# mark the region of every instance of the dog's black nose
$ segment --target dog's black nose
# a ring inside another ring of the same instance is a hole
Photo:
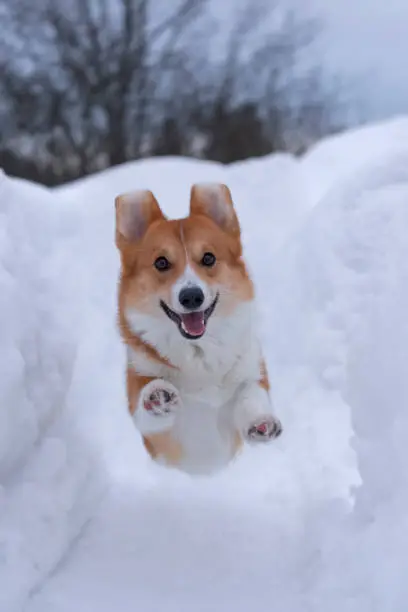
[[[184,309],[189,310],[196,310],[200,308],[204,301],[205,297],[203,292],[201,288],[196,286],[191,287],[187,287],[182,289],[179,294],[179,300]]]

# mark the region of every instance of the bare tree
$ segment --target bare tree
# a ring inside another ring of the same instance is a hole
[[[139,155],[147,130],[146,116],[150,111],[158,84],[155,79],[158,63],[165,69],[164,52],[180,53],[177,47],[185,31],[205,6],[202,0],[182,0],[166,19],[150,28],[148,15],[152,0],[122,0],[115,4],[115,14],[112,14],[112,3],[108,0],[44,0],[37,4],[27,0],[17,0],[10,10],[10,18],[20,41],[31,41],[19,52],[31,66],[29,74],[25,77],[16,65],[10,67],[1,85],[19,128],[37,136],[46,135],[46,148],[66,156],[79,174],[89,173],[100,167],[115,165]],[[37,62],[40,48],[43,60]],[[152,66],[151,61],[154,54],[156,65]],[[30,45],[34,38],[37,44]]]
[[[316,35],[316,25],[282,9],[280,0],[268,3],[268,14],[252,2],[237,17],[230,30],[226,47],[215,60],[210,58],[216,32],[206,10],[206,0],[172,0],[171,5],[155,0],[39,0],[0,0],[0,11],[7,34],[0,41],[0,57],[5,58],[0,68],[0,163],[13,168],[20,162],[21,172],[46,183],[57,183],[147,155],[192,155],[227,162],[284,149],[301,150],[317,133],[331,130],[333,99],[324,93],[321,74],[313,64],[306,69],[301,60]],[[165,17],[158,17],[164,4],[168,9]]]

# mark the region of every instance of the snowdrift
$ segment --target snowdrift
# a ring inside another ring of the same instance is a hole
[[[345,180],[351,175],[369,164],[382,161],[387,156],[406,150],[408,141],[408,117],[404,116],[356,128],[322,140],[310,149],[303,159],[303,168],[314,187],[313,195],[316,201],[321,198],[336,181]]]
[[[76,301],[80,287],[77,265],[72,265],[69,244],[71,231],[77,235],[77,219],[71,224],[73,212],[70,205],[65,208],[63,199],[40,187],[2,176],[0,186],[0,310],[2,323],[0,361],[0,582],[0,611],[11,612],[21,609],[30,590],[53,569],[90,514],[88,508],[97,497],[103,480],[103,470],[99,469],[92,450],[92,440],[84,437],[84,406],[87,400],[84,396],[83,379],[87,374],[87,345],[82,342],[81,330],[83,305]],[[95,401],[89,387],[89,401]]]
[[[408,324],[406,315],[408,304],[408,243],[406,234],[408,226],[408,150],[388,156],[355,175],[339,193],[331,195],[332,216],[328,205],[321,212],[315,228],[332,245],[331,249],[339,264],[331,283],[330,312],[332,324],[341,332],[343,349],[330,376],[330,384],[337,387],[350,408],[354,430],[353,445],[357,453],[362,485],[356,492],[354,512],[349,516],[334,519],[328,512],[328,521],[321,508],[317,519],[326,521],[325,529],[319,533],[322,542],[320,563],[316,570],[316,587],[311,600],[318,612],[326,610],[359,612],[373,610],[403,612],[407,608],[408,587],[406,579],[408,526],[406,511],[407,501],[408,380],[406,374],[408,351]]]
[[[130,164],[52,191],[3,177],[0,189],[0,311],[2,315],[0,433],[0,555],[0,612],[47,612],[132,610],[138,604],[147,612],[166,606],[168,611],[246,609],[255,602],[287,612],[332,610],[405,612],[408,525],[405,512],[408,381],[404,374],[407,357],[408,245],[405,234],[408,220],[408,120],[404,118],[323,141],[301,161],[283,155],[227,166],[180,159],[151,160]],[[115,329],[115,289],[118,261],[113,242],[112,199],[120,192],[142,187],[152,188],[170,216],[186,213],[189,186],[198,180],[228,181],[238,205],[250,265],[257,283],[267,356],[271,367],[276,404],[287,433],[274,447],[246,453],[226,472],[214,478],[195,481],[151,465],[126,414],[123,380],[123,353]]]

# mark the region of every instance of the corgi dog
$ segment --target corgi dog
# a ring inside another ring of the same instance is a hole
[[[209,474],[226,467],[244,443],[265,443],[280,435],[283,427],[271,408],[267,370],[255,329],[254,288],[243,259],[240,226],[228,186],[220,184],[194,184],[191,190],[189,217],[175,220],[167,220],[151,190],[142,190],[118,196],[115,201],[116,213],[116,243],[122,260],[118,291],[118,319],[120,332],[127,349],[127,390],[129,410],[151,457],[157,461],[192,474]]]

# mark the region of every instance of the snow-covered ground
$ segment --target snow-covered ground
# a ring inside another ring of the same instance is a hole
[[[148,160],[127,165],[53,191],[2,176],[0,180],[0,311],[3,321],[0,350],[0,612],[134,612],[246,611],[254,605],[286,612],[406,612],[408,552],[408,409],[408,119],[403,118],[323,141],[301,161],[282,155],[227,166],[181,159]],[[285,425],[285,435],[268,448],[247,450],[234,464],[216,477],[195,479],[151,464],[126,411],[123,350],[114,325],[118,258],[113,241],[113,198],[120,192],[142,187],[152,188],[170,215],[184,214],[191,183],[203,180],[228,182],[233,192],[243,226],[246,251],[257,287],[266,355],[270,366],[276,407]]]

